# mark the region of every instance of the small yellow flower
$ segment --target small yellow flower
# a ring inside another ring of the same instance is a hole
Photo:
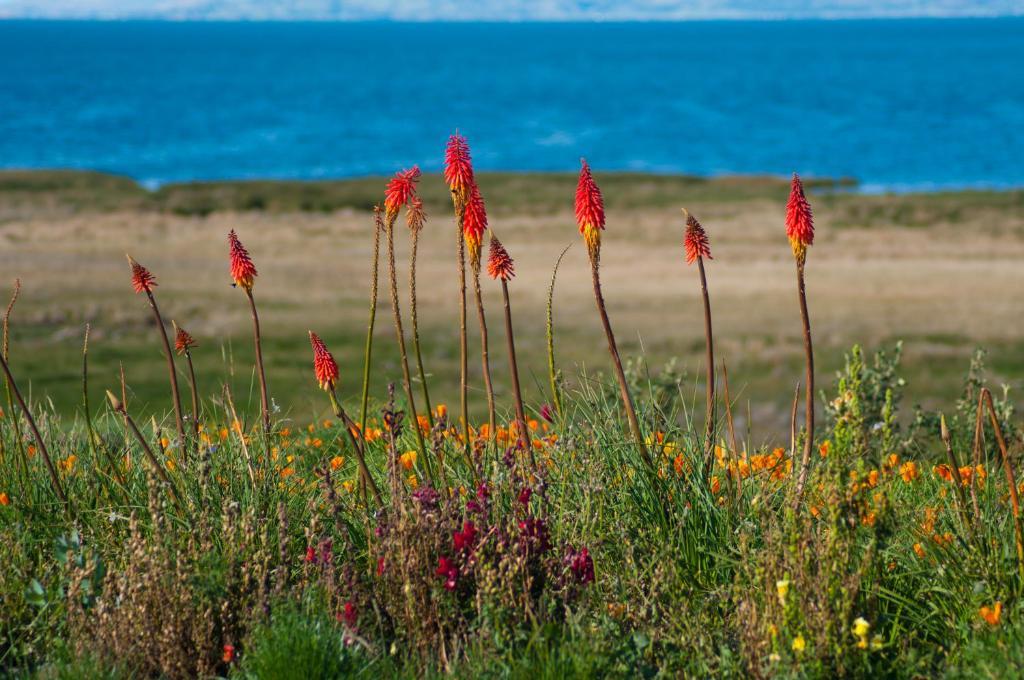
[[[332,470],[337,470],[344,465],[345,459],[343,456],[336,456],[331,459],[330,464]]]
[[[883,640],[881,635],[876,634],[872,638],[870,646],[873,651],[881,650],[883,646]]]
[[[416,489],[418,486],[418,479],[414,473],[407,478],[407,482],[411,489]]]
[[[914,461],[907,461],[900,468],[900,475],[905,483],[911,483],[919,477],[919,471],[917,465]]]
[[[785,606],[785,602],[790,586],[790,582],[787,578],[783,580],[778,580],[776,583],[777,594],[780,605]]]
[[[792,641],[792,650],[798,654],[801,654],[806,648],[806,641],[802,634],[798,634]]]
[[[346,492],[352,493],[354,487],[354,482],[351,480],[345,480],[342,485]]]
[[[165,437],[161,437],[160,442],[160,444],[161,448],[166,450],[170,445],[170,442],[169,438]]]
[[[870,624],[861,616],[854,620],[852,632],[858,638],[857,647],[861,649],[868,649],[868,635],[870,631]]]

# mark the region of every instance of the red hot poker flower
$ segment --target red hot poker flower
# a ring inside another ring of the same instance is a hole
[[[175,350],[179,355],[186,352],[196,345],[194,338],[186,331],[182,328],[178,327],[174,324],[176,330],[175,339]]]
[[[136,293],[152,293],[152,288],[157,285],[155,278],[150,271],[136,261],[129,255],[127,258],[132,270],[132,284]]]
[[[497,238],[492,236],[490,240],[488,267],[488,272],[492,279],[500,279],[506,282],[515,276],[514,263],[508,252]]]
[[[600,230],[605,229],[605,217],[604,206],[601,192],[593,178],[590,168],[585,159],[581,159],[581,170],[575,197],[575,213],[580,232],[584,237],[590,251],[592,255],[596,254],[600,246]]]
[[[699,221],[685,209],[683,211],[686,216],[686,226],[684,240],[684,245],[687,264],[691,264],[699,258],[713,259],[710,252],[709,241],[705,231]]]
[[[385,190],[385,212],[390,217],[394,217],[402,206],[407,204],[415,195],[416,185],[421,176],[421,172],[417,165],[411,169],[399,171],[388,183]]]
[[[471,187],[463,218],[463,232],[471,262],[476,268],[479,264],[482,242],[482,236],[488,225],[485,205],[477,185],[473,183]]]
[[[338,366],[332,355],[317,334],[309,330],[309,335],[314,354],[314,370],[316,379],[322,389],[329,391],[333,390],[339,378],[339,371]]]
[[[238,238],[236,232],[232,229],[228,234],[231,277],[236,285],[248,291],[252,290],[255,278],[258,274],[248,252]]]
[[[813,244],[814,235],[813,216],[811,207],[805,197],[803,183],[795,172],[792,179],[790,195],[786,207],[786,223],[787,235],[796,258],[802,262],[806,255],[806,248]]]
[[[450,189],[457,206],[464,206],[469,197],[471,187],[474,183],[474,176],[469,147],[465,138],[460,135],[456,134],[450,137],[446,148],[444,178]]]

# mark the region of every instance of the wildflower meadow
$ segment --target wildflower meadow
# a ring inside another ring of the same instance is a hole
[[[805,275],[815,262],[814,189],[796,174],[773,201],[786,208],[775,246],[793,263],[792,307],[799,312],[802,366],[777,383],[790,410],[788,442],[762,444],[737,425],[739,376],[715,342],[715,223],[677,204],[676,221],[657,227],[674,233],[676,273],[658,285],[700,295],[688,323],[703,330],[699,399],[689,399],[678,380],[620,352],[619,339],[632,330],[608,311],[615,287],[602,285],[602,237],[618,228],[606,212],[600,169],[582,160],[576,190],[557,199],[573,207],[576,224],[564,224],[567,247],[585,250],[600,333],[589,340],[608,352],[602,365],[576,370],[572,343],[559,342],[561,309],[554,300],[566,249],[543,253],[551,286],[538,292],[517,287],[517,252],[528,247],[489,213],[465,137],[448,138],[441,178],[402,168],[384,185],[364,224],[371,280],[353,294],[366,301],[366,328],[350,328],[362,349],[361,372],[343,373],[328,342],[338,321],[318,314],[291,329],[308,347],[298,359],[321,411],[309,421],[289,417],[266,367],[279,347],[266,341],[260,321],[261,290],[276,284],[262,267],[277,254],[247,248],[245,223],[215,241],[236,304],[251,320],[253,400],[204,374],[193,361],[217,342],[191,332],[187,312],[162,301],[161,273],[128,255],[121,292],[145,326],[166,385],[154,414],[135,407],[129,370],[102,387],[106,401],[90,400],[89,330],[81,349],[81,400],[73,417],[60,417],[30,382],[10,333],[20,304],[17,286],[3,319],[0,433],[0,676],[41,678],[632,677],[1015,677],[1024,674],[1024,530],[1020,513],[1022,428],[1009,391],[987,381],[981,352],[965,371],[961,396],[937,410],[906,406],[899,350],[870,353],[851,343],[838,375],[815,366],[815,291]],[[442,402],[421,335],[425,314],[416,293],[441,288],[458,298],[458,317],[446,320],[457,352],[457,400]],[[542,320],[517,318],[517,303],[528,293],[546,297],[546,370],[538,390],[528,391],[513,328]],[[445,275],[417,279],[417,253],[428,239],[451,252]],[[451,213],[427,215],[420,193],[426,183],[442,181],[451,197]],[[377,360],[386,341],[397,363]],[[501,306],[486,306],[490,291],[500,291]]]

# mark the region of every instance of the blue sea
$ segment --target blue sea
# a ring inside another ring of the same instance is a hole
[[[0,22],[0,167],[87,168],[126,174],[152,186],[171,181],[228,178],[335,178],[387,173],[414,164],[437,171],[447,136],[457,129],[469,138],[478,168],[486,170],[575,170],[582,155],[597,169],[708,175],[762,173],[856,178],[867,191],[1024,186],[1024,17],[1009,19],[547,24]]]

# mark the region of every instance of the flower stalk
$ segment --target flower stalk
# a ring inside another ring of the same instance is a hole
[[[248,299],[253,325],[253,332],[257,373],[259,381],[261,402],[261,411],[267,458],[269,461],[270,451],[271,415],[262,349],[262,343],[260,322],[252,290],[258,273],[247,251],[238,238],[233,228],[228,234],[231,277],[235,286],[243,289]]]
[[[68,498],[61,484],[47,447],[34,418],[19,389],[9,368],[4,352],[0,352],[0,365],[6,378],[7,384],[24,415],[29,426],[48,471],[53,489],[58,498],[66,507],[70,507]]]
[[[489,275],[494,279],[500,280],[503,298],[506,338],[515,407],[519,445],[527,452],[532,467],[536,466],[523,404],[514,339],[514,335],[508,286],[508,281],[514,277],[514,262],[500,241],[493,234],[490,240],[488,270]]]
[[[367,332],[364,350],[364,359],[360,414],[360,436],[365,436],[367,421],[368,400],[374,329],[378,297],[380,237],[384,229],[381,207],[377,204],[374,208],[374,235],[373,256],[371,272],[370,302]]]
[[[122,415],[131,432],[142,447],[144,452],[154,471],[163,483],[168,486],[176,503],[181,507],[181,500],[176,487],[170,478],[165,468],[160,462],[133,419],[128,413],[122,401],[115,396],[111,391],[107,389],[106,394],[112,409]]]
[[[796,265],[798,297],[801,316],[806,362],[805,393],[805,424],[806,432],[794,499],[794,508],[799,508],[808,474],[814,440],[815,407],[814,402],[814,365],[812,337],[805,290],[805,266],[807,250],[813,243],[814,236],[813,217],[811,207],[805,197],[802,183],[798,175],[794,173],[791,184],[790,196],[787,203],[786,218],[787,235],[793,252]]]
[[[328,395],[335,416],[342,421],[342,425],[348,433],[356,456],[363,484],[371,490],[378,506],[383,506],[381,494],[368,468],[365,458],[365,450],[362,444],[361,438],[357,438],[358,427],[347,414],[337,399],[335,392],[340,373],[336,362],[324,343],[314,332],[309,331],[309,337],[314,353],[314,373],[319,385]]]
[[[474,295],[480,328],[482,371],[488,407],[488,439],[493,440],[496,434],[496,413],[489,361],[489,339],[480,281],[482,242],[483,234],[487,227],[487,218],[484,203],[478,187],[475,183],[471,188],[470,197],[467,203],[463,224],[463,233],[473,275]]]
[[[605,216],[602,195],[585,160],[581,160],[581,170],[575,198],[575,212],[579,229],[587,245],[591,269],[593,289],[597,308],[607,340],[610,353],[629,427],[642,457],[650,472],[655,473],[655,466],[643,436],[623,369],[614,335],[606,309],[601,287],[599,266],[600,261],[601,232],[605,227]]]
[[[415,356],[424,399],[426,416],[429,428],[434,429],[433,410],[422,355],[418,323],[418,311],[416,289],[416,268],[419,237],[426,221],[426,214],[423,208],[422,200],[415,195],[410,201],[407,213],[407,225],[410,230],[411,240],[410,265],[410,301],[412,334]]]
[[[714,350],[711,309],[704,263],[704,259],[712,259],[707,235],[699,221],[684,208],[685,227],[684,244],[687,264],[697,263],[703,304],[706,351],[706,411],[704,468],[705,476],[709,475],[713,459],[713,445],[716,416]]]
[[[459,279],[460,361],[460,413],[463,430],[463,449],[472,470],[470,426],[468,412],[468,355],[467,332],[466,283],[466,246],[463,230],[466,206],[471,186],[475,183],[469,148],[465,138],[456,133],[450,137],[446,148],[444,176],[450,190],[454,207],[457,242],[457,259]]]
[[[1008,447],[1001,428],[990,391],[986,388],[982,388],[981,395],[984,399],[999,449],[1007,482],[1013,517],[1016,549],[1019,577],[1024,580],[1024,525],[1021,518],[1018,492],[1015,473],[1009,455]]]
[[[193,435],[198,439],[199,431],[199,425],[201,416],[197,385],[191,351],[196,344],[194,338],[185,330],[177,326],[176,322],[172,319],[172,327],[175,332],[175,350],[179,356],[184,355],[188,369],[192,407]]]
[[[414,196],[415,184],[421,175],[419,169],[415,166],[413,169],[399,172],[389,183],[386,190],[385,207],[385,229],[387,240],[387,252],[392,308],[397,341],[400,354],[403,373],[403,382],[412,424],[412,428],[416,435],[420,455],[426,460],[427,454],[425,442],[422,431],[417,422],[415,398],[411,382],[411,377],[399,302],[395,258],[394,228],[400,208]],[[428,473],[430,469],[428,462],[427,467]]]
[[[159,330],[165,357],[167,362],[179,444],[184,452],[188,449],[185,429],[184,420],[175,364],[165,326],[153,293],[153,289],[157,284],[154,276],[144,267],[133,259],[130,255],[126,255],[132,271],[132,284],[136,293],[145,293],[154,316],[155,322]]]

